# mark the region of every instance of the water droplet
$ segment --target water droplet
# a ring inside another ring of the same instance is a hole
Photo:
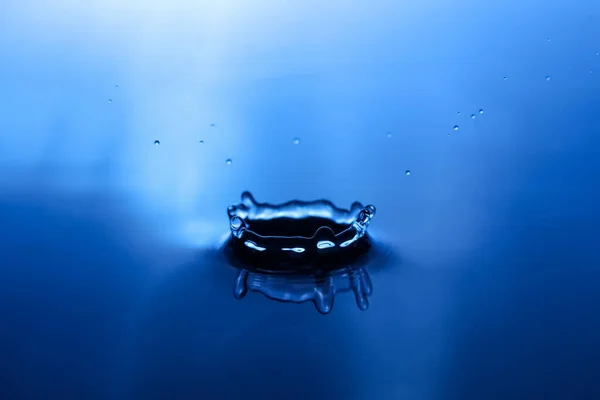
[[[300,140],[299,138],[295,138],[293,141],[293,144],[296,145],[300,144]]]
[[[459,129],[459,126],[457,125],[456,125],[452,128],[456,131],[460,130]]]
[[[199,144],[204,144],[204,142],[205,141],[201,140],[200,139]]]
[[[392,133],[391,132],[387,132],[386,136],[388,137],[386,138],[391,138],[392,137]]]
[[[238,216],[234,216],[231,220],[230,225],[232,229],[236,230],[240,229],[243,225],[243,223],[242,219]]]
[[[108,102],[111,103],[112,103],[112,99],[108,99]]]
[[[471,119],[475,119],[476,117],[476,115],[475,114],[471,114],[470,118],[471,116]]]
[[[551,77],[550,76],[546,76],[545,79],[546,81],[550,81],[551,79]]]
[[[160,145],[160,141],[159,140],[155,140],[154,143],[156,146]]]
[[[228,165],[232,164],[232,160],[231,159],[227,159],[226,162],[227,166]]]
[[[215,127],[216,126],[213,122],[212,124],[211,122],[210,127]]]
[[[405,175],[409,176],[410,174],[411,176],[411,171],[410,170],[406,170],[405,173]]]
[[[478,113],[479,111],[479,114],[483,114],[484,112],[484,110],[483,109],[479,109]]]

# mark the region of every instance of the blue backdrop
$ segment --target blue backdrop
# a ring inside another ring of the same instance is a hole
[[[245,1],[2,0],[0,16],[0,399],[211,399],[224,398],[291,399],[600,399],[597,369],[600,358],[600,244],[600,2],[596,1],[327,1]],[[214,248],[228,228],[226,206],[237,203],[243,190],[251,190],[259,201],[326,198],[346,207],[356,200],[378,207],[371,228],[374,238],[397,254],[395,265],[370,269],[374,289],[369,310],[360,312],[351,295],[339,295],[330,315],[319,315],[311,304],[279,304],[253,292],[239,301],[231,293],[236,271],[217,261]]]

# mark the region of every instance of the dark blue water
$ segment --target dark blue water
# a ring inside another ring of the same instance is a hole
[[[4,399],[432,399],[599,399],[600,325],[600,5],[597,1],[559,2],[339,2],[144,2],[7,0],[0,7],[0,396]],[[312,302],[277,302],[256,291],[234,296],[239,270],[224,260],[220,246],[230,230],[227,210],[247,189],[264,202],[327,199],[347,209],[355,200],[378,208],[368,231],[380,252],[363,266],[373,287],[362,310],[348,275],[327,314],[318,312]]]

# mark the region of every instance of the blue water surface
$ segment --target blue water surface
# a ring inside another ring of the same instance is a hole
[[[3,0],[0,15],[0,399],[406,399],[410,400],[599,399],[600,313],[600,2],[593,0],[571,2],[505,1],[237,1]],[[393,262],[368,266],[373,292],[366,312],[359,309],[351,294],[340,293],[330,314],[320,315],[313,305],[275,302],[255,292],[238,301],[232,294],[237,271],[219,258],[218,245],[230,229],[226,210],[246,189],[267,203],[324,198],[346,208],[356,201],[377,206],[377,215],[369,228],[374,240],[394,255]]]

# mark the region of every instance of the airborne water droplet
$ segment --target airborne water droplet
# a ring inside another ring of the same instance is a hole
[[[154,143],[156,146],[160,145],[160,141],[159,140],[155,140]]]
[[[457,125],[456,125],[452,128],[456,131],[460,130],[459,129],[459,126]]]
[[[226,162],[227,166],[228,165],[232,164],[232,160],[231,159],[227,159]]]
[[[411,176],[411,171],[410,170],[406,170],[405,173],[405,175],[409,176],[410,174]]]
[[[293,144],[296,145],[300,144],[300,140],[299,138],[295,138],[293,141]]]

